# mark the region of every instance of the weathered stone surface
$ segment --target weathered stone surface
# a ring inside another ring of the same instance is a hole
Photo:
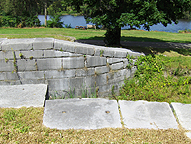
[[[69,82],[70,82],[69,78],[64,78],[62,79],[48,79],[48,83],[50,91],[53,91],[62,90],[60,91],[64,90],[68,91],[70,88]]]
[[[96,81],[96,86],[99,86],[107,84],[107,79],[106,74],[101,74],[99,75],[98,75],[95,77]]]
[[[4,81],[9,80],[18,80],[18,77],[16,73],[8,72],[0,72],[0,80],[6,80]]]
[[[87,74],[88,76],[93,75],[95,75],[95,68],[87,68]]]
[[[65,69],[80,68],[84,68],[84,57],[70,57],[66,58],[62,58],[63,62],[63,68]]]
[[[36,50],[49,49],[53,49],[54,38],[35,38],[33,44],[33,49]]]
[[[18,72],[18,76],[19,75],[21,80],[28,79],[26,80],[31,79],[44,79],[45,78],[44,75],[44,71],[26,71],[22,72]]]
[[[119,58],[126,58],[127,56],[128,50],[127,49],[119,48],[115,48],[113,49],[114,51],[114,57]]]
[[[122,128],[121,124],[117,101],[113,100],[108,100],[98,98],[100,99],[81,99],[53,100],[47,100],[45,104],[45,110],[43,119],[43,123],[46,127],[60,129],[97,129],[110,127],[113,128]]]
[[[108,48],[104,47],[100,47],[96,46],[95,49],[95,56],[99,56],[110,57],[114,57],[114,52],[111,48],[107,47]]]
[[[85,78],[83,77],[79,77],[81,78],[77,77],[75,78],[70,78],[69,81],[69,87],[73,89],[73,88],[78,89],[83,89],[85,86]]]
[[[48,58],[46,59],[38,59],[37,62],[38,70],[56,70],[57,69],[58,70],[62,68],[62,58]]]
[[[34,41],[34,39],[6,39],[6,41],[5,39],[1,45],[2,46],[2,50],[11,50],[11,48],[14,50],[18,51],[19,50],[30,50],[32,49],[32,45]]]
[[[95,57],[91,56],[87,56],[87,62],[86,67],[102,66],[106,65],[106,58],[105,57],[93,56]]]
[[[119,62],[121,63],[118,63],[110,65],[110,68],[113,70],[118,70],[123,68],[123,62]]]
[[[95,77],[96,76],[90,76],[92,77],[88,76],[85,78],[85,84],[87,88],[94,88],[96,86]]]
[[[11,51],[0,51],[0,59],[5,60],[5,59],[9,60],[13,60],[14,58],[13,52]],[[15,51],[14,53],[16,58],[20,58],[19,55],[19,51]]]
[[[121,62],[123,62],[123,59],[117,58],[107,58],[107,63],[111,64]]]
[[[10,108],[10,107],[14,108],[27,107],[32,107],[30,106],[37,107],[42,107],[44,106],[44,102],[47,91],[47,85],[43,84],[38,84],[36,85],[22,85],[4,86],[0,86],[0,107],[3,108]]]
[[[125,101],[120,100],[119,103],[121,111],[121,112],[124,122],[126,128],[139,128],[158,129],[170,129],[168,128],[178,129],[178,125],[174,116],[168,103],[164,102],[160,103],[161,102],[156,102],[138,101]]]
[[[12,60],[10,60],[6,62],[4,61],[6,60],[0,60],[0,72],[12,72],[15,68]]]
[[[172,102],[171,105],[175,112],[179,122],[183,128],[185,128],[187,130],[191,130],[191,104],[187,104],[177,103]]]
[[[30,60],[20,59],[22,60],[17,60],[17,63],[18,71],[33,71],[31,70],[35,71],[37,68],[36,67],[35,60]]]
[[[95,70],[96,75],[97,74],[108,73],[109,71],[109,67],[107,66],[103,66],[101,67],[96,67]]]
[[[68,70],[60,71],[56,70],[50,71],[46,70],[48,71],[45,71],[45,78],[50,79],[57,79],[64,78],[75,77],[75,70],[71,69],[73,70]]]
[[[83,56],[80,54],[76,54],[68,52],[59,51],[53,50],[48,50],[44,51],[44,56],[45,58],[54,57],[74,57]]]
[[[68,52],[75,52],[75,47],[76,47],[74,42],[65,41],[63,40],[59,40],[55,39],[54,44],[54,49],[58,50],[62,50]]]
[[[76,46],[75,53],[89,55],[93,55],[94,54],[94,50],[92,46],[90,45],[84,44],[76,43]]]
[[[23,56],[25,59],[29,59],[42,58],[40,59],[44,58],[44,51],[42,50],[37,50],[33,51],[35,50],[32,50],[28,51],[20,51],[20,52]],[[18,59],[18,56],[17,57]]]
[[[87,75],[87,71],[83,69],[77,69],[76,72],[76,77],[85,77]]]

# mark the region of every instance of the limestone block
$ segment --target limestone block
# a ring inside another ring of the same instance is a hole
[[[45,50],[44,52],[44,56],[45,58],[56,57],[76,57],[83,56],[80,54],[76,54],[68,52],[65,52],[57,50],[58,51],[54,50]]]
[[[86,99],[69,99],[65,100],[61,99],[53,100],[47,100],[45,104],[45,110],[43,120],[43,124],[48,127],[50,128],[54,128],[62,130],[69,129],[91,129],[112,128],[120,128],[122,127],[119,114],[117,101],[113,100],[99,99],[101,98],[94,99],[90,99],[84,98]]]
[[[87,76],[95,75],[95,68],[87,68]]]
[[[69,85],[71,89],[75,89],[73,88],[77,89],[81,89],[85,87],[86,86],[85,83],[85,78],[82,77],[78,78],[80,77],[76,78],[78,77],[74,78],[69,78]]]
[[[118,70],[123,68],[123,62],[119,62],[121,63],[118,63],[110,65],[110,68],[113,70]]]
[[[185,104],[172,102],[171,105],[175,112],[179,122],[183,128],[187,130],[191,130],[191,104]]]
[[[76,72],[76,77],[85,77],[87,75],[87,71],[83,69],[77,69]]]
[[[12,60],[14,59],[14,56],[12,51],[0,51],[0,59],[5,60],[5,59]],[[15,51],[14,53],[16,58],[20,59],[18,58],[20,58],[19,55],[19,51]]]
[[[76,47],[74,42],[65,41],[63,40],[59,40],[55,39],[54,44],[54,49],[58,50],[62,50],[68,52],[75,52],[75,47]]]
[[[63,62],[63,68],[65,69],[80,68],[84,68],[84,57],[70,57],[66,58],[62,58]]]
[[[114,51],[111,50],[113,49],[106,47],[108,48],[104,47],[95,47],[95,56],[99,56],[108,57],[114,57]]]
[[[96,84],[95,80],[95,76],[89,76],[85,77],[85,84],[87,88],[95,88]]]
[[[7,80],[5,81],[0,81],[0,85],[20,85],[20,83],[21,85],[20,80]]]
[[[1,45],[2,46],[2,50],[11,50],[11,48],[16,51],[21,50],[30,50],[34,47],[32,45],[34,41],[34,39],[6,39],[6,41],[5,39]]]
[[[44,75],[44,71],[26,71],[22,72],[18,72],[19,75],[21,80],[23,80],[28,79],[26,80],[33,79],[44,79],[45,78]]]
[[[6,60],[0,60],[0,72],[12,72],[15,68],[12,60],[10,60],[6,62],[4,61]]]
[[[91,56],[87,56],[87,62],[86,67],[102,66],[106,66],[106,58],[105,57],[93,56],[95,57]]]
[[[95,69],[95,73],[99,75],[100,74],[104,73],[108,73],[109,71],[109,67],[107,66],[103,66],[101,67],[96,67]]]
[[[0,86],[0,92],[1,90],[0,97],[0,107],[7,108],[19,108],[24,106],[25,107],[32,107],[30,106],[37,107],[43,107],[47,91],[47,85],[43,84],[39,84],[37,85],[20,85],[4,86]]]
[[[64,78],[62,79],[48,79],[48,83],[50,91],[53,91],[62,90],[60,91],[64,90],[68,91],[70,88],[69,81],[70,83],[69,78]]]
[[[58,70],[62,68],[62,58],[48,58],[46,59],[38,59],[37,62],[38,70],[56,70],[57,69]]]
[[[2,80],[6,80],[4,81],[9,80],[19,80],[19,79],[16,73],[14,72],[15,73],[9,72],[0,72],[0,82]]]
[[[95,79],[96,81],[96,86],[101,86],[107,84],[107,79],[106,74],[99,74],[101,75],[97,75]]]
[[[114,57],[117,58],[126,58],[127,56],[128,49],[127,51],[127,49],[119,48],[115,48],[114,51]]]
[[[42,50],[37,50],[33,51],[35,50],[32,50],[28,51],[20,51],[21,54],[22,52],[23,57],[26,59],[33,59],[34,57],[34,59],[38,58],[42,59],[40,58],[44,58],[44,51]]]
[[[23,79],[25,80],[21,80],[22,84],[46,84],[46,81],[43,79]]]
[[[30,60],[20,59],[22,60],[17,60],[17,63],[18,71],[33,71],[31,70],[35,71],[36,69],[36,67],[35,60]]]
[[[48,79],[57,79],[64,78],[75,77],[75,70],[65,70],[61,71],[55,70],[48,71],[49,70],[45,71],[45,78]]]
[[[111,64],[121,62],[125,61],[124,60],[120,58],[107,58],[107,63]]]
[[[2,50],[1,45],[3,42],[4,41],[8,38],[0,38],[0,52]]]
[[[36,50],[49,49],[53,49],[54,38],[35,38],[33,44],[33,49]]]
[[[119,103],[121,111],[122,117],[123,117],[124,125],[127,128],[134,128],[132,129],[139,128],[158,129],[170,129],[168,128],[178,129],[178,125],[174,116],[168,103],[164,102],[149,102],[141,100],[142,101],[131,101],[119,100]]]
[[[93,55],[94,53],[94,51],[93,46],[85,44],[76,43],[76,46],[75,53],[89,55]]]

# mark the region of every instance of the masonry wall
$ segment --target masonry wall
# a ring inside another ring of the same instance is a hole
[[[117,48],[111,48],[78,43],[61,40],[50,38],[34,38],[32,39],[0,39],[0,85],[9,85],[32,84],[38,84],[43,83],[48,84],[50,96],[57,96],[65,97],[87,95],[89,96],[106,97],[112,94],[112,89],[117,93],[119,92],[119,88],[124,84],[124,79],[132,76],[136,68],[134,66],[130,69],[126,68],[131,64],[126,57],[129,56],[133,56],[135,61],[137,56],[143,55],[140,53],[133,52],[127,49]]]

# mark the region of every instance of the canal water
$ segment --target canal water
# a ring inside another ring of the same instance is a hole
[[[154,25],[150,27],[150,30],[153,31],[158,31],[173,32],[175,33],[179,31],[180,30],[191,29],[191,21],[185,20],[179,20],[179,23],[177,25],[173,23],[172,24],[168,24],[167,27],[165,27],[161,24]],[[61,21],[65,22],[64,23],[63,27],[64,26],[66,25],[64,24],[71,25],[72,28],[75,28],[75,26],[86,26],[87,24],[85,18],[84,20],[84,16],[80,16],[64,15],[66,16],[62,16]],[[44,15],[39,15],[38,17],[41,22],[41,24],[44,24],[45,23],[45,19]],[[128,29],[129,27],[130,26],[126,26],[121,29]],[[47,18],[49,21],[50,17],[50,16],[48,16]],[[143,29],[143,27],[139,28],[142,29]],[[88,23],[91,24],[93,23]]]

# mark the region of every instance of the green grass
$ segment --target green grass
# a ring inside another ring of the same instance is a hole
[[[67,39],[65,36],[75,37],[77,40],[84,39],[90,39],[103,40],[105,32],[107,31],[103,30],[97,30],[91,29],[85,30],[81,30],[66,28],[21,28],[23,29],[15,28],[0,28],[0,38],[28,38],[43,37],[41,38],[47,37],[51,37],[59,39]],[[124,41],[135,41],[154,42],[171,42],[186,43],[190,43],[191,36],[190,34],[180,33],[157,32],[153,31],[148,32],[148,31],[128,30],[122,30],[122,36],[121,40]]]
[[[169,103],[174,102],[187,103],[191,103],[191,64],[190,66],[191,61],[191,57],[189,56],[182,56],[179,54],[177,52],[175,57],[175,52],[170,52],[174,54],[171,56],[155,55],[151,55],[143,56],[139,57],[136,63],[137,67],[137,71],[132,79],[126,79],[125,84],[121,90],[121,94],[117,98],[117,99],[126,100],[145,100],[150,101],[167,102]]]

